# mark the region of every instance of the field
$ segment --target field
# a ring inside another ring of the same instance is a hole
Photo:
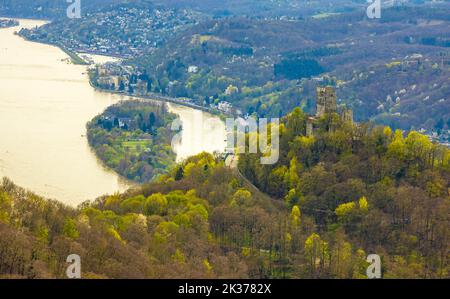
[[[152,141],[150,140],[136,140],[132,141],[126,141],[122,142],[122,145],[125,149],[134,153],[140,152],[143,149],[149,149],[152,143]]]

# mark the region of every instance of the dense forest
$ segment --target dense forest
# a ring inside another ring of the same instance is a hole
[[[334,115],[327,115],[317,121],[314,137],[305,136],[306,116],[298,107],[281,120],[280,161],[272,166],[255,163],[261,154],[240,155],[238,168],[227,167],[221,158],[205,153],[189,158],[152,182],[141,185],[121,194],[102,197],[93,202],[85,202],[75,209],[39,197],[18,187],[5,178],[0,185],[0,272],[1,277],[26,277],[30,278],[65,277],[65,258],[75,252],[81,256],[83,278],[364,278],[367,265],[366,258],[369,253],[381,255],[383,278],[449,278],[449,214],[450,150],[429,142],[425,136],[413,131],[405,137],[402,132],[366,124],[356,126],[341,121]]]
[[[105,112],[93,119],[87,126],[87,135],[89,143],[102,161],[109,167],[116,171],[125,178],[138,182],[146,182],[167,171],[175,162],[175,154],[172,150],[171,145],[172,136],[176,133],[171,131],[170,124],[177,117],[173,114],[168,112],[166,106],[152,101],[135,101],[124,102],[108,107]]]
[[[390,266],[397,268],[401,264],[415,270],[413,275],[433,276],[448,275],[449,221],[450,152],[447,147],[431,143],[427,137],[413,131],[406,136],[399,130],[393,132],[390,128],[368,124],[357,125],[343,121],[335,114],[327,115],[316,121],[317,132],[312,136],[305,136],[307,116],[297,107],[285,117],[281,126],[280,161],[274,165],[261,165],[259,158],[262,154],[246,154],[239,157],[239,169],[253,184],[273,197],[283,201],[292,209],[299,208],[303,215],[312,217],[318,229],[333,234],[342,230],[349,239],[350,244],[357,244],[365,250],[383,253],[396,261]]]

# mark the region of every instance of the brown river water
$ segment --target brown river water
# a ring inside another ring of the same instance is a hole
[[[116,174],[102,165],[88,145],[86,137],[86,123],[110,105],[130,97],[96,91],[90,86],[86,72],[88,67],[68,64],[67,55],[57,47],[26,41],[13,33],[23,27],[30,28],[44,24],[41,20],[20,20],[20,26],[0,30],[0,177],[9,177],[17,184],[45,197],[56,199],[70,205],[76,205],[86,200],[91,200],[101,195],[123,191],[130,187],[130,183],[122,179]],[[170,104],[169,109],[180,116],[183,127],[181,142],[175,146],[178,161],[203,151],[223,151],[225,147],[225,124],[217,117],[191,108]]]

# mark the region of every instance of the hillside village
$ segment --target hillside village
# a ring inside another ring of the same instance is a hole
[[[54,44],[61,44],[70,51],[81,53],[100,54],[125,58],[130,58],[150,52],[160,46],[168,37],[190,25],[195,24],[203,18],[197,13],[187,10],[179,10],[159,8],[151,9],[141,9],[137,7],[122,5],[117,8],[101,12],[89,12],[86,17],[79,20],[57,20],[52,23],[50,31],[47,25],[33,30],[22,29],[20,34],[33,41],[43,41]],[[70,25],[76,26],[75,31]]]

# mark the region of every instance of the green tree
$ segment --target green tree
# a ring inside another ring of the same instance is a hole
[[[74,220],[70,218],[66,218],[63,229],[63,232],[66,237],[73,239],[77,239],[79,236],[79,232],[77,228],[75,220]]]

